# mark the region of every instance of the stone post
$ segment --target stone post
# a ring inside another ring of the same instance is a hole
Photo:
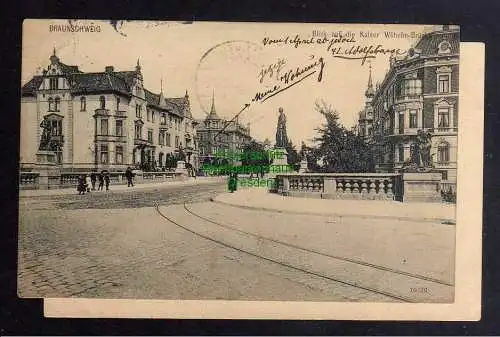
[[[438,173],[422,172],[423,173],[402,173],[403,189],[403,202],[441,202],[442,200],[440,191],[442,174]]]

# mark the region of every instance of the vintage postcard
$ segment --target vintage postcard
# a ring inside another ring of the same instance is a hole
[[[480,318],[482,147],[484,46],[460,43],[460,27],[451,25],[412,25],[111,21],[70,20],[24,20],[22,54],[18,296],[25,298],[44,298],[47,317],[133,317],[476,320]]]

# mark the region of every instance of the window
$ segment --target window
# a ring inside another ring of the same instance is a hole
[[[153,132],[152,130],[148,130],[148,142],[153,143]]]
[[[138,124],[136,124],[135,127],[135,139],[142,139],[142,125]]]
[[[422,81],[418,79],[408,79],[403,82],[403,91],[402,89],[403,96],[413,96],[420,95],[422,92]]]
[[[151,111],[151,120],[154,124],[155,122],[155,112],[153,111]]]
[[[116,120],[115,123],[115,130],[116,136],[123,136],[123,121],[121,120]]]
[[[404,116],[404,112],[400,112],[399,115],[399,121],[398,119],[399,125],[399,134],[403,134],[404,132],[405,123],[404,123],[405,121]]]
[[[178,148],[179,146],[179,136],[175,136],[175,147]]]
[[[123,164],[123,147],[121,146],[116,146],[115,151],[115,163],[118,164]]]
[[[142,118],[142,106],[140,105],[136,105],[136,117],[138,118]]]
[[[438,128],[448,128],[450,123],[449,122],[450,112],[449,108],[438,108]]]
[[[449,162],[449,147],[448,143],[444,142],[443,142],[439,144],[438,149],[438,162],[441,163],[445,163]]]
[[[108,120],[106,119],[101,119],[100,130],[100,135],[108,135]]]
[[[171,135],[169,133],[165,133],[165,140],[166,146],[171,146]]]
[[[56,97],[54,101],[55,104],[54,111],[60,111],[60,98],[58,97]]]
[[[80,109],[82,111],[86,111],[86,98],[82,96],[80,99],[80,106],[81,104]]]
[[[448,171],[442,171],[442,180],[448,180]]]
[[[417,110],[413,110],[413,109],[409,111],[409,128],[417,128]]]
[[[446,74],[447,75],[438,75],[438,92],[441,93],[448,93],[450,90],[450,86],[449,88],[450,82],[450,75]]]
[[[163,113],[162,112],[160,119],[160,124],[162,125],[166,125],[166,115]]]
[[[164,133],[163,131],[159,131],[158,137],[158,141],[159,145],[164,145]]]
[[[52,97],[51,96],[48,100],[48,111],[54,111],[54,102]]]
[[[104,96],[100,96],[100,109],[105,109],[106,101],[105,103],[105,98]]]
[[[107,164],[108,162],[108,145],[101,145],[100,148],[100,153],[101,163],[103,164]]]
[[[54,78],[50,78],[49,82],[49,86],[50,90],[57,90],[58,88],[58,78],[56,77]]]
[[[185,126],[185,132],[188,132],[188,124],[186,121]]]
[[[147,121],[151,121],[151,112],[148,108],[147,111]]]
[[[116,110],[119,111],[120,105],[120,99],[121,98],[117,97],[116,102]]]
[[[402,144],[398,144],[398,156],[399,162],[404,162],[404,145]]]

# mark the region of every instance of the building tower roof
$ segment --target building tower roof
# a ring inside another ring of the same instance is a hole
[[[367,88],[365,92],[365,96],[368,97],[373,97],[375,93],[373,86],[372,80],[371,63],[369,66],[369,76]]]
[[[213,91],[211,107],[210,114],[209,112],[208,118],[212,119],[216,119],[218,118],[215,107],[214,96],[214,91]]]

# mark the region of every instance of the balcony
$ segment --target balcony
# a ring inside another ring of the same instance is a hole
[[[431,130],[436,134],[452,133],[456,133],[458,132],[458,128],[456,127],[438,127],[438,128]]]
[[[134,138],[134,145],[139,146],[151,146],[154,144],[146,139],[144,139]]]
[[[62,135],[51,135],[50,140],[51,142],[55,142],[60,144],[64,143],[64,136]]]
[[[126,142],[126,136],[122,135],[122,136],[113,135],[109,134],[107,135],[96,135],[95,139],[96,141],[105,142],[111,142],[109,141],[118,142],[122,142],[122,143]]]
[[[125,118],[127,118],[127,111],[123,111],[120,110],[116,111],[115,110],[115,114],[114,117]]]
[[[159,127],[160,130],[166,130],[170,129],[169,123],[165,122],[160,122]]]
[[[108,117],[110,116],[110,112],[109,109],[96,109],[95,112],[94,117]]]

